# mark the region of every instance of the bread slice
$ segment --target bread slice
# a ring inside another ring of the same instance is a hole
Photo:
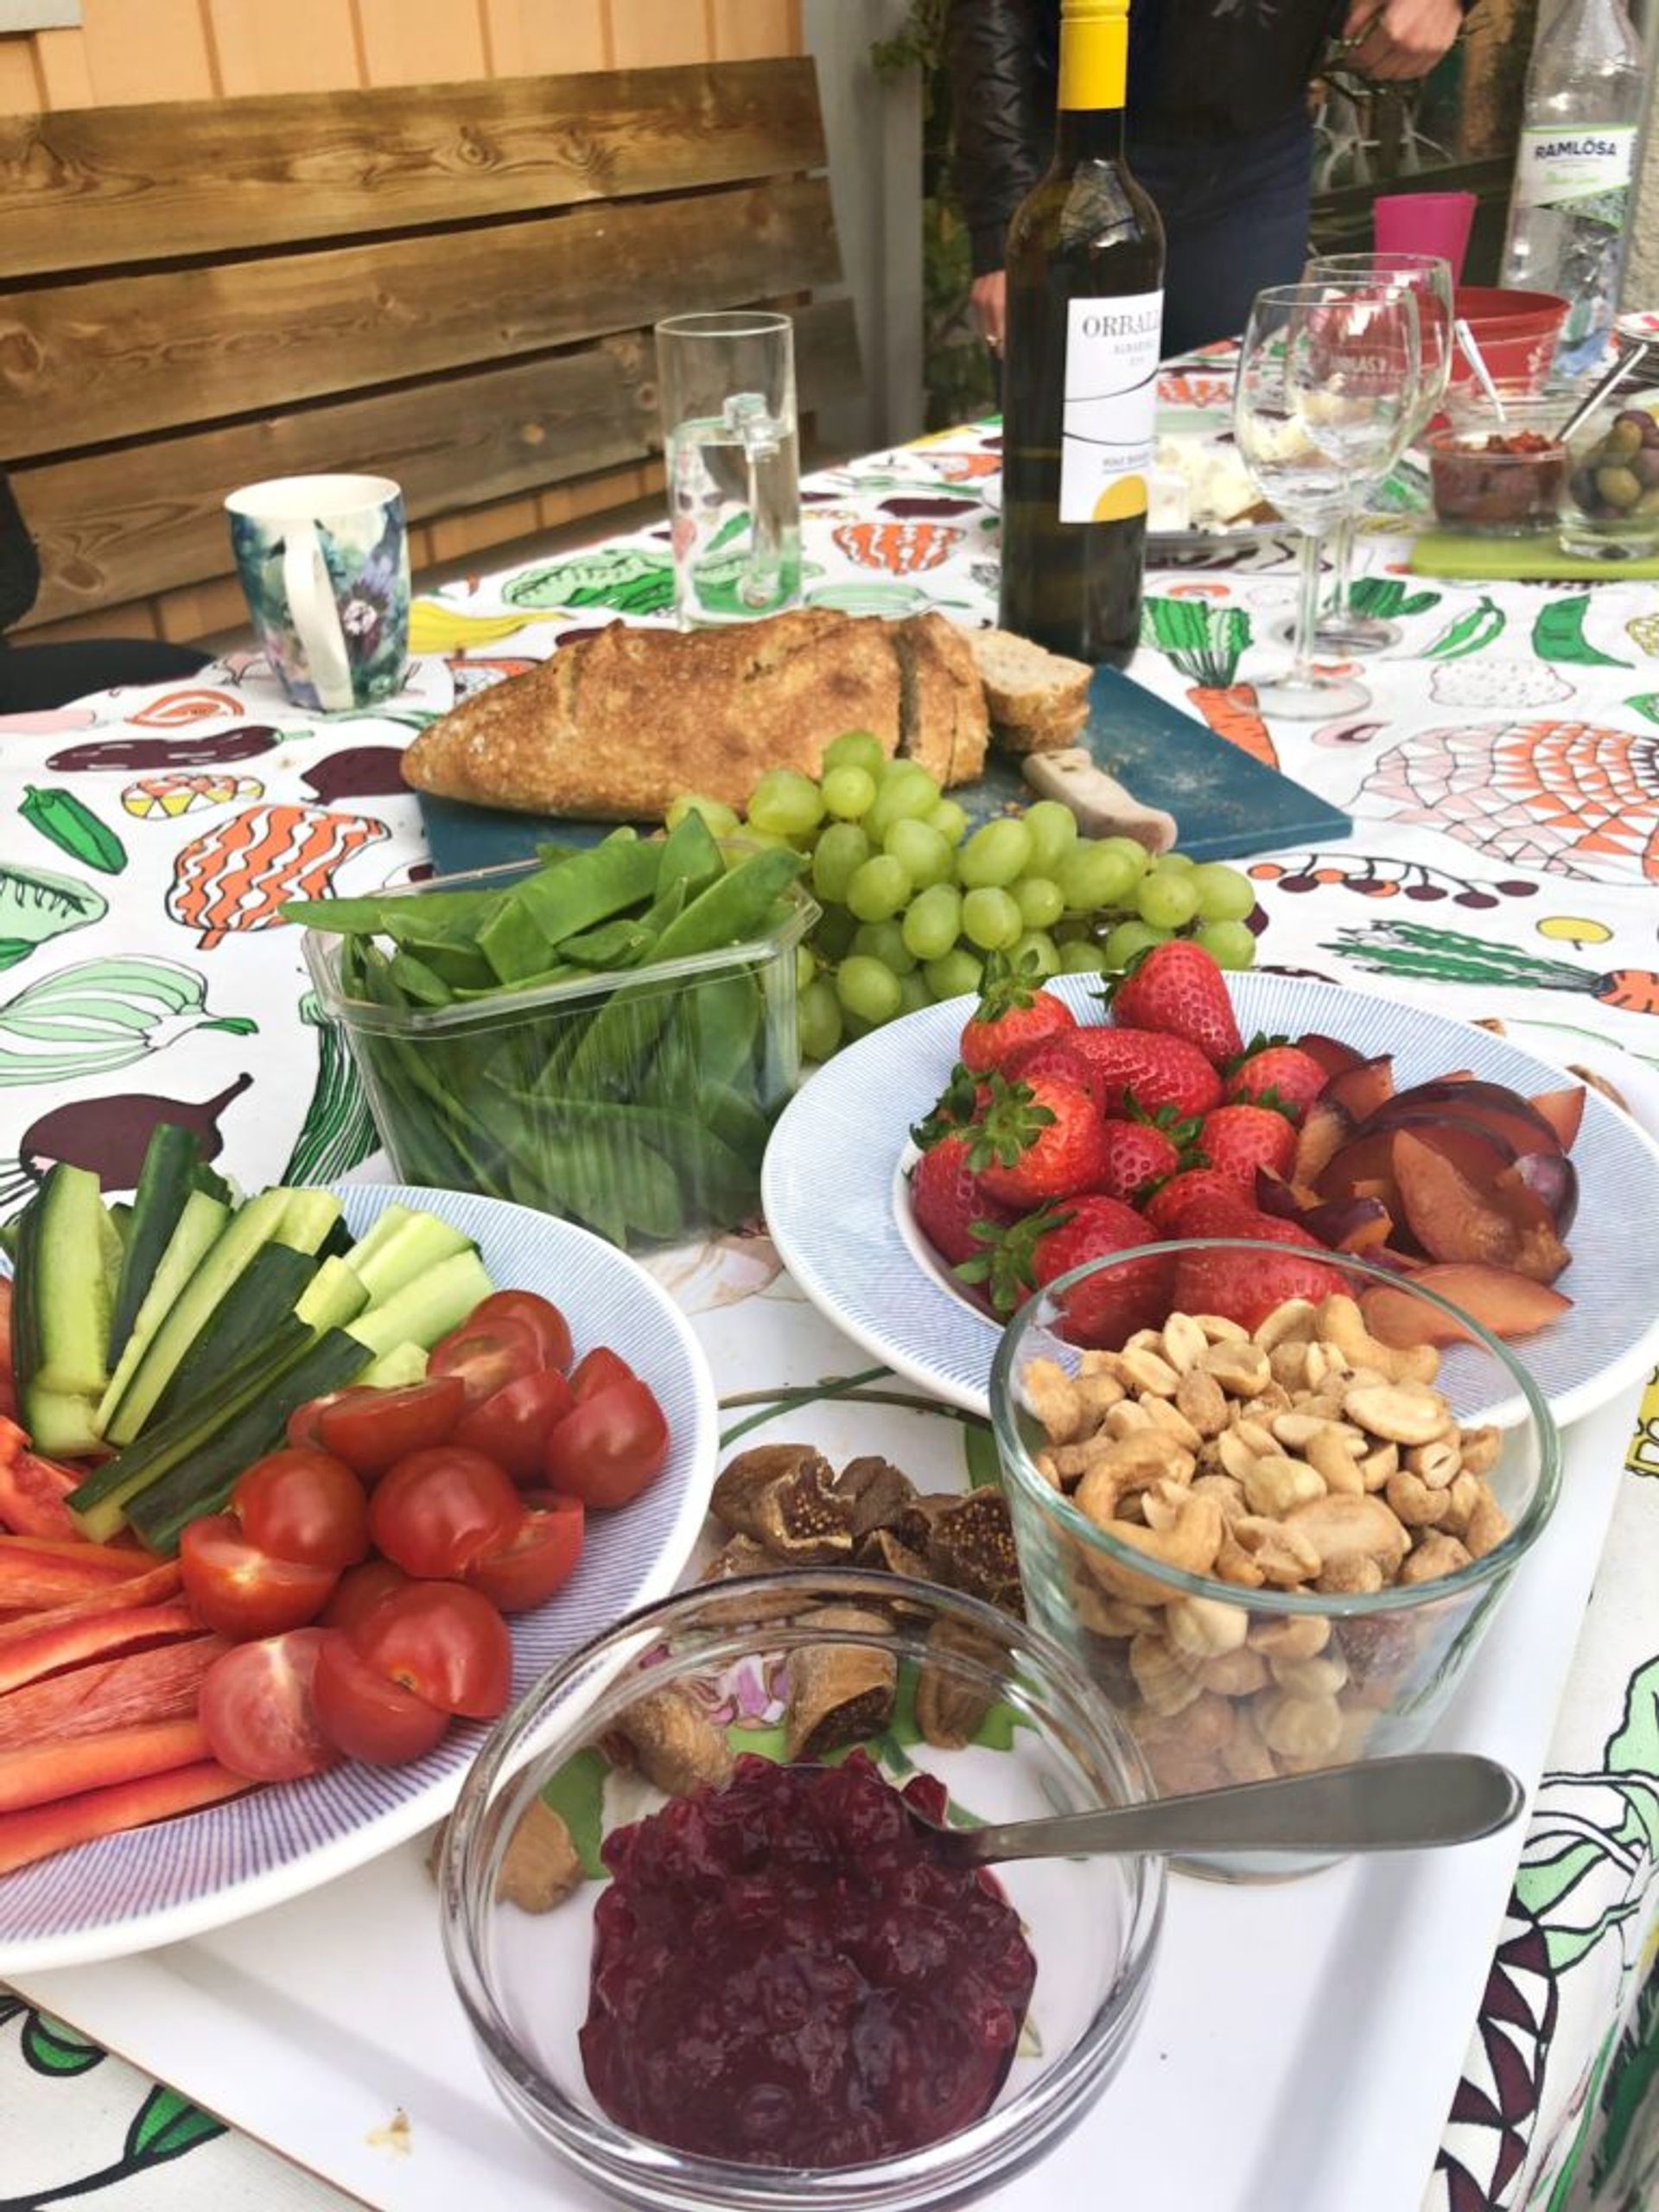
[[[1092,670],[1085,664],[1062,657],[1008,632],[993,629],[969,633],[970,644],[997,736],[1010,749],[1021,752],[1056,749],[1072,742],[1087,721]]]
[[[404,757],[405,780],[434,794],[503,809],[614,820],[658,819],[677,794],[696,791],[741,809],[766,768],[790,765],[816,777],[829,741],[848,728],[868,729],[891,758],[900,741],[900,664],[891,624],[880,617],[855,618],[830,609],[804,609],[750,623],[685,633],[613,624],[593,638],[558,650],[537,669],[475,695],[421,733]]]
[[[901,672],[901,756],[919,761],[944,788],[974,779],[982,772],[989,736],[983,690],[966,632],[937,613],[931,612],[895,623],[893,632]]]

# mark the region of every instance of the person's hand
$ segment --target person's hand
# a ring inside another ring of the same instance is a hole
[[[1351,64],[1368,79],[1386,81],[1419,79],[1427,73],[1455,41],[1463,21],[1458,0],[1353,0],[1344,25],[1343,36]]]
[[[1006,271],[997,270],[981,275],[973,281],[969,295],[970,306],[986,342],[995,353],[1002,352],[1006,330]]]

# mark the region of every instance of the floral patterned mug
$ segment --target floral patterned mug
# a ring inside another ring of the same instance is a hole
[[[328,711],[361,708],[398,690],[407,662],[410,583],[403,492],[393,480],[372,475],[322,474],[271,479],[233,491],[226,499],[234,556],[260,641],[291,700],[302,707]]]

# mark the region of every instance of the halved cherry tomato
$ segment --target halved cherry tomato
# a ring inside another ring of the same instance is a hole
[[[271,1637],[313,1622],[332,1593],[339,1576],[334,1568],[277,1558],[249,1541],[234,1515],[223,1513],[199,1518],[186,1526],[181,1541],[180,1560],[185,1597],[205,1626],[237,1640]]]
[[[518,1526],[524,1507],[510,1478],[498,1464],[480,1453],[448,1445],[410,1455],[388,1471],[371,1495],[369,1515],[371,1536],[378,1549],[413,1577],[440,1578],[459,1575],[473,1557],[505,1543]]]
[[[329,1629],[322,1630],[311,1694],[317,1723],[325,1738],[347,1756],[376,1764],[398,1764],[421,1757],[435,1747],[448,1728],[450,1715],[364,1660],[345,1631]]]
[[[601,1345],[587,1352],[571,1372],[570,1381],[573,1397],[579,1402],[584,1402],[617,1382],[634,1379],[634,1371],[611,1347]]]
[[[467,1403],[465,1388],[457,1376],[430,1376],[422,1382],[389,1389],[358,1385],[308,1402],[290,1418],[287,1429],[289,1445],[328,1451],[366,1478],[374,1478],[410,1452],[434,1447],[448,1440]]]
[[[459,1376],[464,1387],[466,1409],[469,1410],[518,1377],[537,1371],[543,1365],[540,1336],[527,1320],[503,1316],[481,1325],[470,1319],[441,1339],[429,1354],[428,1377]]]
[[[518,1484],[531,1484],[541,1479],[545,1440],[552,1427],[569,1412],[573,1402],[570,1387],[563,1372],[550,1369],[513,1380],[467,1413],[454,1432],[455,1446],[480,1452],[499,1464]]]
[[[217,1658],[204,1674],[198,1694],[198,1714],[212,1754],[231,1770],[258,1783],[294,1779],[322,1770],[338,1758],[338,1748],[319,1726],[312,1694],[319,1653],[326,1632],[312,1627],[237,1645]]]
[[[384,1599],[409,1586],[411,1579],[389,1560],[372,1556],[342,1574],[334,1593],[318,1618],[320,1626],[353,1630]]]
[[[238,1477],[230,1502],[250,1542],[276,1557],[340,1571],[365,1559],[369,1548],[367,1498],[359,1476],[343,1460],[325,1451],[287,1450],[267,1454]]]
[[[584,1508],[575,1497],[556,1497],[544,1508],[529,1510],[518,1529],[505,1546],[475,1557],[465,1570],[465,1580],[505,1613],[529,1611],[543,1603],[569,1579],[578,1561],[582,1546]]]
[[[646,1488],[664,1465],[670,1442],[667,1424],[652,1391],[636,1377],[629,1376],[578,1402],[549,1435],[543,1462],[546,1480],[552,1488],[594,1508],[613,1508],[627,1503]]]
[[[537,1332],[545,1366],[562,1370],[569,1369],[573,1349],[570,1329],[562,1312],[555,1304],[537,1294],[522,1290],[497,1291],[486,1298],[474,1308],[467,1325],[469,1328],[486,1325],[502,1318],[524,1321]]]
[[[384,1600],[353,1633],[353,1646],[365,1662],[446,1712],[480,1719],[493,1718],[504,1709],[511,1689],[512,1643],[504,1619],[487,1597],[455,1581],[420,1581]]]

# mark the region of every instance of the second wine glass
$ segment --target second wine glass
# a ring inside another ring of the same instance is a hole
[[[1338,253],[1313,257],[1304,273],[1305,281],[1374,284],[1383,290],[1409,290],[1417,303],[1420,358],[1417,405],[1404,443],[1414,444],[1442,407],[1449,379],[1453,349],[1454,278],[1451,263],[1440,256],[1402,251]],[[1377,653],[1401,640],[1399,626],[1356,605],[1352,571],[1360,518],[1357,512],[1338,524],[1332,539],[1332,587],[1315,626],[1318,646],[1345,655]]]
[[[1355,688],[1316,668],[1313,659],[1320,582],[1320,536],[1359,507],[1398,459],[1419,406],[1419,321],[1416,300],[1409,290],[1325,281],[1270,288],[1255,297],[1241,350],[1235,394],[1234,428],[1239,453],[1262,495],[1304,534],[1292,666],[1284,677],[1257,690],[1264,710],[1293,718],[1321,719],[1364,702]]]

